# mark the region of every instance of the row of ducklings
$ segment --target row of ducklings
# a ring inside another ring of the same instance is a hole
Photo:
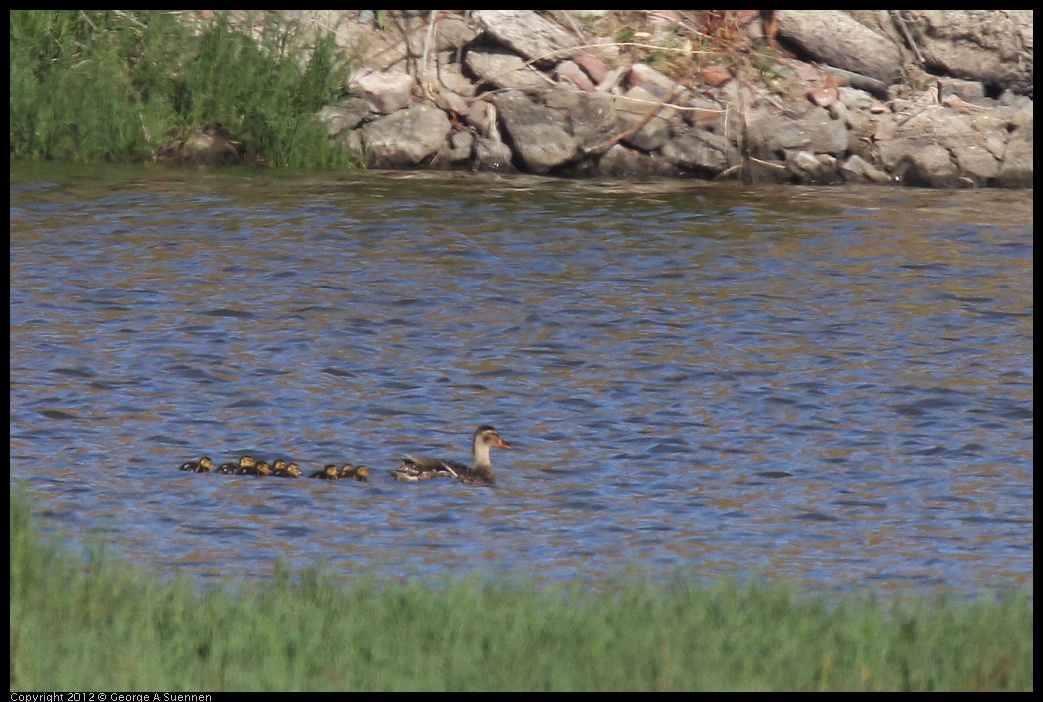
[[[298,464],[281,459],[276,459],[271,462],[259,461],[248,455],[244,455],[236,462],[228,462],[217,466],[209,456],[203,456],[197,461],[189,461],[181,465],[180,470],[188,472],[203,473],[212,472],[236,475],[250,475],[294,478],[302,476],[304,473]],[[327,464],[322,470],[312,472],[310,478],[330,480],[349,479],[367,483],[371,475],[369,469],[363,466]]]

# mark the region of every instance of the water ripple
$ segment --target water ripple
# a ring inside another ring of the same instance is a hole
[[[891,589],[944,585],[973,591],[1001,577],[1030,582],[1032,570],[1032,197],[1005,193],[922,194],[836,191],[794,199],[785,191],[743,191],[674,183],[614,188],[524,178],[462,189],[460,180],[372,174],[291,179],[262,191],[234,176],[181,177],[180,171],[128,172],[113,184],[78,172],[11,188],[11,479],[34,493],[44,516],[78,536],[101,529],[130,559],[167,572],[186,568],[204,578],[264,576],[282,559],[295,567],[324,563],[345,572],[396,576],[493,569],[558,581],[618,574],[633,566],[657,575],[779,574],[841,588],[864,584]],[[473,427],[493,422],[516,449],[494,453],[499,486],[472,490],[450,481],[415,486],[390,482],[400,452],[431,452],[465,461]],[[176,466],[205,453],[222,462],[244,454],[288,457],[314,469],[328,462],[362,462],[374,468],[370,485],[180,473]]]

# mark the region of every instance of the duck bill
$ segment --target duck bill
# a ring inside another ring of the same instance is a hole
[[[511,445],[506,443],[501,437],[497,442],[496,446],[500,448],[510,449],[514,449]]]

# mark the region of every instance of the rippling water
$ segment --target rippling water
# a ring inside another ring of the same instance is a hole
[[[11,166],[11,481],[29,490],[48,522],[79,539],[98,531],[129,559],[164,574],[187,568],[204,579],[265,576],[280,558],[297,568],[322,562],[336,572],[425,577],[481,570],[555,581],[615,577],[633,569],[658,576],[780,575],[828,587],[886,589],[951,587],[967,591],[1032,579],[1032,193],[986,191],[939,192],[898,189],[743,189],[693,183],[613,184],[455,175],[209,173],[135,168],[32,170]],[[399,452],[427,452],[467,461],[473,427],[492,422],[516,450],[494,452],[498,486],[477,489],[446,480],[408,486],[389,478]],[[363,462],[375,469],[371,484],[181,473],[177,465],[205,453],[223,462],[244,453],[289,457],[314,468],[331,461]]]

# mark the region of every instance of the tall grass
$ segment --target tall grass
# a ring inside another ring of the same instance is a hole
[[[313,571],[201,592],[185,579],[164,583],[96,553],[85,564],[42,542],[23,496],[11,496],[11,689],[148,690],[725,690],[1032,690],[1033,611],[1028,593],[973,602],[941,598],[884,602],[868,596],[801,595],[786,585],[700,586],[680,580],[665,586],[638,579],[593,592],[579,586],[544,587],[471,578],[430,587],[419,581],[341,580]]]
[[[331,34],[307,35],[274,12],[235,26],[223,13],[200,29],[175,13],[156,11],[31,10],[10,12],[11,156],[17,158],[126,161],[148,158],[173,135],[219,124],[238,138],[249,152],[263,155],[274,166],[319,167],[345,163],[348,159],[314,116],[319,108],[338,99],[353,66],[348,57],[336,47]],[[246,27],[258,28],[256,41]]]

